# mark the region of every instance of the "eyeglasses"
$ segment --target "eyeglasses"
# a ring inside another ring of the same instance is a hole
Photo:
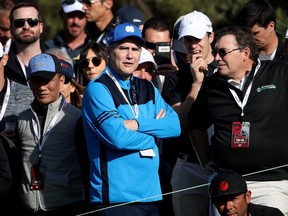
[[[145,48],[153,50],[157,49],[156,48],[156,43],[148,42],[146,40],[144,44]]]
[[[241,50],[241,48],[236,48],[229,51],[227,51],[223,48],[219,48],[221,49],[214,49],[212,52],[212,54],[214,57],[215,58],[217,54],[218,53],[221,58],[225,57],[226,55],[232,52],[237,50]]]
[[[13,23],[16,28],[20,28],[24,26],[26,21],[27,21],[27,22],[30,27],[34,27],[38,25],[39,21],[37,18],[28,18],[26,19],[17,19],[13,21]]]
[[[92,61],[93,65],[96,67],[100,65],[102,61],[102,59],[98,57],[94,56],[96,57],[94,57],[90,60],[91,59],[84,59],[80,61],[80,65],[83,69],[87,69],[89,66],[90,61]]]
[[[83,2],[81,3],[88,5],[89,7],[93,4],[97,2],[97,0],[82,0],[79,2]],[[98,2],[100,2],[99,0]]]

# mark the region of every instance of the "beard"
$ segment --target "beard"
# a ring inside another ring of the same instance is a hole
[[[15,41],[16,41],[21,44],[31,44],[35,42],[40,38],[40,34],[36,34],[33,32],[34,33],[30,36],[22,36],[24,35],[20,33],[22,33],[21,31],[19,34],[13,35]]]

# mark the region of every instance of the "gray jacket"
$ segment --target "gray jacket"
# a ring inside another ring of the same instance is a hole
[[[76,138],[77,134],[75,130],[81,116],[81,110],[68,103],[60,112],[55,124],[41,150],[42,156],[40,170],[44,175],[44,186],[43,190],[30,190],[31,174],[31,166],[38,163],[39,155],[39,147],[33,127],[32,119],[33,117],[39,129],[40,127],[39,120],[32,106],[28,109],[19,114],[18,120],[17,135],[21,145],[22,173],[20,195],[24,205],[29,211],[36,211],[40,209],[47,210],[56,209],[65,205],[84,200],[84,192],[83,179],[81,173],[81,167],[79,156],[76,145]],[[61,108],[62,104],[65,100],[62,95],[56,102],[49,104],[44,129],[45,132],[51,121]],[[80,145],[86,145],[85,141]],[[38,133],[41,134],[38,128]]]

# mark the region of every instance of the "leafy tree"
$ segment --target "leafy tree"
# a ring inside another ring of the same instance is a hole
[[[214,30],[221,28],[221,27],[234,24],[236,15],[247,0],[177,0],[179,1],[171,0],[120,0],[115,1],[114,12],[119,8],[127,4],[130,4],[137,7],[143,12],[145,19],[147,19],[153,16],[161,16],[169,20],[173,23],[182,15],[184,15],[195,10],[205,13],[212,21]],[[43,37],[45,40],[52,37],[63,27],[58,14],[60,7],[60,0],[37,0],[42,10],[42,15],[44,19],[44,32]],[[288,9],[287,0],[271,0],[270,3],[275,9],[277,17],[277,23],[276,28],[279,33],[284,36],[288,25],[287,21],[288,17],[287,13]]]

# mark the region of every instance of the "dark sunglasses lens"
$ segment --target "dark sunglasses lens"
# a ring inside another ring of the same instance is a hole
[[[88,68],[89,62],[89,60],[87,59],[82,59],[84,60],[80,61],[80,66],[84,69]]]
[[[99,66],[101,63],[101,58],[95,57],[92,58],[92,64],[93,62],[94,66]]]
[[[17,19],[13,21],[15,22],[13,22],[15,27],[18,28],[20,28],[24,26],[25,25],[25,21],[27,21],[29,26],[32,27],[34,27],[38,25],[39,21],[39,20],[34,18],[30,18],[28,19]]]
[[[24,26],[25,22],[25,20],[23,19],[17,19],[16,21],[15,19],[13,23],[16,28],[20,28],[20,27]]]
[[[220,57],[222,58],[226,55],[226,51],[223,49],[219,49],[218,52]]]
[[[212,54],[215,58],[217,54],[217,52],[222,59],[226,54],[226,51],[223,49],[216,49],[212,51]]]
[[[28,19],[27,21],[30,27],[34,27],[38,25],[39,21],[36,19]]]
[[[82,3],[87,5],[90,6],[91,6],[92,2],[91,4],[90,0],[82,0]]]
[[[156,48],[156,44],[154,43],[149,42],[145,42],[145,47],[148,49],[155,50]]]

